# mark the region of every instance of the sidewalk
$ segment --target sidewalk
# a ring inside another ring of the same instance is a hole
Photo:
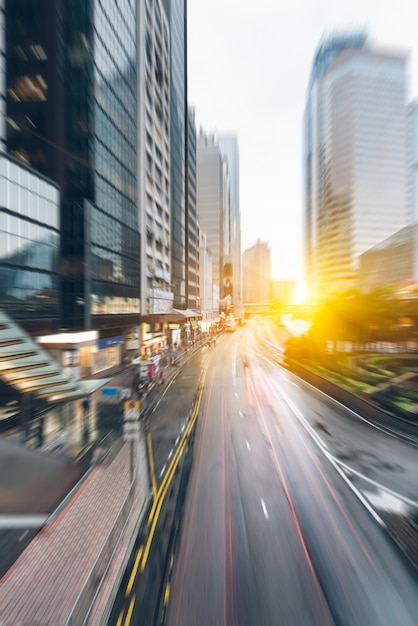
[[[100,623],[100,611],[104,612],[129,550],[129,535],[140,522],[149,494],[149,488],[145,441],[141,436],[136,457],[138,479],[130,490],[130,457],[129,442],[124,445],[114,460],[107,466],[96,466],[55,520],[49,521],[33,540],[0,582],[0,626],[41,626],[73,624],[80,626],[92,603],[96,600],[90,623],[96,626]]]
[[[130,554],[151,495],[145,434],[142,432],[135,452],[136,480],[131,481],[130,442],[125,443],[111,462],[93,467],[56,514],[51,517],[0,581],[0,626],[105,626],[107,616]],[[161,390],[167,385],[177,370],[177,366],[166,366],[165,371],[165,382]],[[127,369],[111,375],[113,385],[129,376]],[[191,351],[182,356],[182,362],[191,356]],[[160,385],[154,389],[157,397]]]

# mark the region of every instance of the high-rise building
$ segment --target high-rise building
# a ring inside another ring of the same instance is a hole
[[[5,0],[6,34],[7,124],[6,146],[9,155],[55,182],[60,187],[59,214],[60,241],[59,259],[55,267],[60,279],[60,327],[69,330],[100,329],[104,337],[123,337],[127,327],[139,322],[140,284],[140,237],[137,207],[137,167],[136,146],[137,124],[137,78],[136,74],[137,26],[136,3],[126,1],[115,3],[86,0]],[[37,196],[50,204],[51,220],[42,212],[43,221],[49,220],[53,233],[57,223],[52,218],[58,192],[43,191],[38,187]],[[39,229],[40,204],[30,203],[30,225]],[[21,177],[21,211],[27,206],[23,189],[29,189]]]
[[[163,0],[169,24],[171,61],[170,66],[170,107],[171,185],[171,279],[174,295],[174,308],[179,309],[185,309],[187,305],[187,286],[186,281],[187,261],[186,257],[187,199],[187,145],[188,123],[187,98],[187,40],[185,0]]]
[[[223,133],[219,135],[219,144],[223,156],[227,161],[230,190],[229,212],[227,216],[228,228],[227,227],[228,237],[224,239],[225,251],[225,255],[223,272],[224,292],[223,297],[227,296],[226,290],[229,294],[232,300],[233,310],[236,317],[242,318],[242,283],[241,260],[241,231],[240,198],[239,154],[238,141],[236,135],[232,133]]]
[[[418,221],[418,98],[415,98],[408,104],[407,109],[406,133],[407,141],[407,189],[406,193],[407,205],[407,221],[410,222]]]
[[[230,230],[230,183],[227,160],[223,157],[216,135],[208,135],[201,131],[197,140],[197,210],[199,223],[206,236],[207,245],[212,255],[212,279],[219,295],[219,311],[225,314],[229,313],[228,309],[232,301],[230,290],[229,273],[225,274],[224,266],[230,258],[229,252]]]
[[[171,254],[171,192],[170,169],[171,152],[170,139],[170,36],[168,19],[161,0],[138,2],[139,15],[138,56],[137,54],[138,78],[138,166],[139,206],[141,230],[144,234],[144,243],[142,251],[142,292],[144,296],[141,303],[142,320],[149,323],[153,320],[161,324],[157,317],[172,311],[173,304]]]
[[[406,81],[407,55],[405,51],[380,49],[371,46],[364,32],[331,36],[323,41],[316,52],[310,79],[304,122],[305,196],[306,276],[309,293],[314,299],[323,298],[334,292],[345,290],[355,285],[360,255],[404,226],[406,222],[405,129]]]
[[[246,249],[243,253],[242,265],[243,267],[243,294],[244,304],[265,304],[270,303],[271,295],[270,291],[271,273],[271,250],[268,243],[258,240],[254,246]]]
[[[200,308],[200,279],[201,275],[200,258],[200,248],[199,241],[200,235],[197,217],[197,183],[196,160],[197,141],[195,119],[195,113],[193,109],[189,107],[188,118],[187,149],[186,154],[187,171],[186,186],[186,257],[187,261],[186,268],[186,282],[187,308],[198,311]]]

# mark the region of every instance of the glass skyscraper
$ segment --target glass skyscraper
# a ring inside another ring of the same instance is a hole
[[[119,329],[138,322],[140,299],[140,236],[138,219],[136,178],[137,168],[136,145],[137,114],[136,45],[136,2],[132,0],[71,0],[6,0],[7,115],[8,119],[6,145],[9,154],[57,183],[61,189],[59,261],[57,267],[60,279],[61,307],[61,327],[72,330],[99,328]]]
[[[311,296],[318,299],[355,286],[359,260],[361,254],[406,224],[405,132],[406,74],[407,55],[403,50],[391,51],[372,47],[364,33],[333,36],[321,43],[316,54],[310,79],[305,116],[305,223],[306,277]]]

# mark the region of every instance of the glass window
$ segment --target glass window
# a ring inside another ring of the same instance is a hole
[[[24,216],[30,216],[30,194],[27,188],[24,187],[20,189],[20,209],[19,213]]]
[[[18,212],[19,210],[19,189],[16,183],[14,182],[9,182],[9,203],[8,208],[9,208],[14,211]]]

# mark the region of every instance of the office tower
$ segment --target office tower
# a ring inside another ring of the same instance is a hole
[[[225,252],[229,252],[230,230],[230,182],[227,161],[223,156],[216,136],[206,134],[201,130],[197,140],[197,208],[198,218],[201,228],[206,234],[207,245],[212,255],[212,279],[219,295],[219,312],[228,314],[231,302],[230,285],[226,284],[229,276],[225,276],[225,286],[224,282],[224,266],[229,258]]]
[[[407,142],[407,189],[406,193],[407,203],[407,222],[418,221],[418,98],[416,98],[407,105],[407,128],[406,132]]]
[[[0,58],[1,62],[0,85],[0,279],[0,305],[7,314],[32,334],[39,334],[56,331],[59,324],[59,233],[60,188],[50,180],[15,158],[5,152],[7,131],[6,124],[6,39],[3,35],[0,39]],[[5,34],[5,1],[0,2],[0,31]],[[18,128],[13,119],[9,118],[8,122],[14,130]]]
[[[136,69],[136,3],[102,3],[91,0],[6,0],[7,96],[7,150],[10,155],[51,179],[60,187],[60,258],[56,266],[60,274],[61,327],[70,330],[100,329],[105,336],[122,336],[129,325],[138,323],[140,295],[140,239],[137,210],[137,182],[136,136],[137,130],[136,95],[137,84]]]
[[[171,229],[170,194],[170,37],[168,20],[161,0],[154,1],[148,0],[138,3],[139,11],[138,62],[138,111],[139,115],[138,142],[139,161],[138,165],[139,207],[141,222],[141,230],[144,234],[144,243],[142,251],[142,291],[144,295],[141,302],[142,319],[148,322],[153,322],[147,316],[164,314],[172,310],[173,304],[170,243]]]
[[[200,247],[199,242],[200,234],[200,230],[197,218],[196,193],[197,193],[196,162],[197,141],[194,109],[189,108],[188,113],[187,149],[186,154],[187,171],[186,184],[186,257],[187,261],[186,268],[186,282],[187,308],[194,310],[200,310],[200,279],[201,275],[200,258]]]
[[[241,261],[241,228],[240,205],[240,177],[238,141],[236,135],[232,133],[221,133],[219,136],[219,144],[222,154],[227,161],[230,184],[230,197],[228,221],[228,237],[225,241],[224,284],[229,283],[230,286],[229,293],[232,299],[232,303],[235,317],[242,318],[242,284]],[[228,294],[223,293],[223,297]]]
[[[185,0],[163,0],[169,24],[170,38],[170,134],[171,200],[171,274],[174,297],[174,307],[178,309],[185,309],[187,305],[186,280],[186,270],[187,266],[186,251],[187,205],[187,143],[188,123],[187,100],[187,51],[186,4]]]
[[[355,287],[360,255],[405,225],[406,221],[405,131],[406,81],[407,54],[403,51],[380,49],[371,46],[364,32],[331,36],[320,43],[314,59],[308,91],[304,121],[306,275],[311,297],[318,299]]]
[[[258,240],[255,245],[245,250],[243,254],[242,264],[243,268],[243,294],[244,304],[265,304],[270,303],[271,258],[271,250],[268,243]]]

